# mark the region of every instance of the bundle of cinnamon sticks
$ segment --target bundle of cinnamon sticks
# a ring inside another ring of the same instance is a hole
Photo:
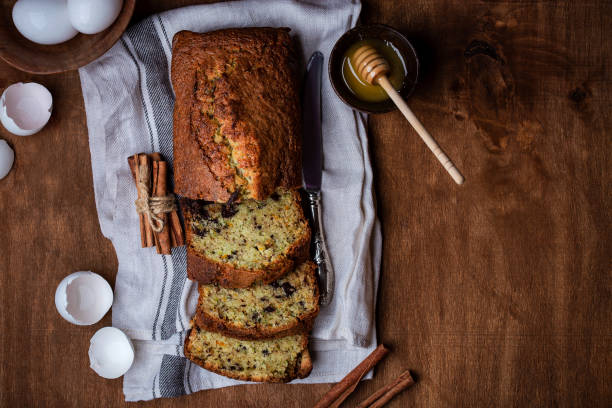
[[[357,366],[338,383],[329,390],[317,403],[314,408],[338,408],[356,388],[360,381],[389,351],[385,346],[381,344],[363,361]],[[397,394],[415,383],[408,370],[400,374],[394,381],[381,388],[359,404],[357,408],[380,408],[392,399]]]
[[[141,153],[129,157],[128,161],[134,181],[138,191],[138,198],[136,205],[140,222],[141,244],[142,248],[155,246],[158,254],[170,255],[172,248],[184,245],[184,239],[183,230],[178,216],[174,195],[168,190],[167,177],[167,164],[159,153],[146,154]]]

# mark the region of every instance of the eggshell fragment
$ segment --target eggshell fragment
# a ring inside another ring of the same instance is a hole
[[[56,290],[55,297],[55,303],[58,311],[63,318],[72,323],[78,325],[90,325],[96,323],[101,320],[111,307],[113,302],[113,293],[111,288],[107,281],[98,274],[88,271],[74,272],[61,281]]]
[[[7,87],[0,98],[0,121],[7,130],[12,133],[21,136],[27,136],[38,132],[45,126],[51,116],[52,104],[52,98],[51,94],[44,86],[37,83],[17,83]]]
[[[67,7],[69,19],[72,26],[80,32],[86,34],[94,34],[103,31],[111,25],[119,15],[122,8],[123,0],[68,0]]]
[[[10,171],[14,162],[14,152],[12,148],[8,144],[5,140],[0,140],[0,179],[3,179]]]
[[[29,40],[37,43],[46,45],[62,43],[74,37],[78,32],[70,23],[68,16],[66,0],[19,0],[14,5],[12,11],[12,16],[13,22],[20,33]]]
[[[104,327],[96,332],[90,341],[90,346],[88,354],[90,361],[90,366],[99,376],[109,379],[118,378],[127,372],[131,366],[134,360],[134,349],[131,341],[124,332],[114,327]]]

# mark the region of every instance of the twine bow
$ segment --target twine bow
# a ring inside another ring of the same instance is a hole
[[[139,166],[137,185],[139,197],[135,202],[137,212],[145,214],[151,227],[154,232],[158,233],[162,231],[164,227],[164,220],[159,215],[177,210],[174,194],[158,197],[150,195],[150,171],[148,163],[144,163]]]

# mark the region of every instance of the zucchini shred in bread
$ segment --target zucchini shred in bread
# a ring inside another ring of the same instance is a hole
[[[308,256],[310,240],[310,229],[303,213],[299,195],[296,191],[280,188],[264,201],[246,200],[239,203],[207,204],[197,200],[182,200],[181,205],[185,219],[187,245],[187,273],[189,278],[205,284],[216,282],[225,287],[247,287],[257,282],[269,283],[279,278],[293,267],[305,261]]]
[[[306,333],[301,333],[279,338],[259,340],[243,340],[230,337],[217,333],[194,327],[185,340],[184,349],[185,356],[197,364],[206,369],[225,376],[239,380],[265,382],[287,382],[293,379],[306,377],[312,369],[312,363],[308,349],[308,337]]]
[[[298,188],[301,184],[300,110],[295,51],[287,28],[240,28],[220,30],[202,34],[185,31],[178,32],[173,39],[171,78],[176,97],[174,111],[174,159],[175,193],[187,198],[226,203],[234,192],[238,192],[241,198],[266,199],[277,187]]]
[[[215,284],[199,285],[199,298],[194,321],[198,327],[218,332],[235,337],[249,339],[257,339],[273,337],[280,337],[309,330],[319,310],[318,302],[319,296],[314,263],[309,261],[302,264],[279,279],[269,284],[260,283],[244,289],[230,289],[221,287]]]

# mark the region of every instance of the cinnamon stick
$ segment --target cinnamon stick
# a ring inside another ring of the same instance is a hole
[[[171,225],[169,226],[170,230],[170,234],[171,246],[172,248],[177,247],[177,245],[174,231],[173,230]]]
[[[359,382],[389,351],[385,346],[381,344],[362,362],[349,373],[338,383],[329,390],[317,403],[314,408],[338,407],[357,386]]]
[[[154,238],[153,231],[150,224],[146,218],[145,223],[145,227],[146,247],[150,247],[154,245]],[[151,167],[149,158],[146,154],[142,153],[138,155],[139,168],[138,166],[138,173],[140,166],[146,165],[150,172]],[[150,181],[149,177],[149,189],[151,189]],[[139,175],[139,173],[136,174]]]
[[[169,222],[169,226],[168,231],[170,236],[171,242],[171,247],[181,246],[185,244],[183,231],[179,216],[178,215],[176,209],[167,215],[167,222]],[[167,164],[161,157],[160,153],[155,152],[150,155],[152,159],[158,161],[163,162],[166,167],[165,172],[166,174],[163,179],[164,185],[166,188],[166,195],[167,193]]]
[[[151,160],[151,187],[151,197],[158,196],[158,164],[159,162],[150,157],[154,160]],[[162,250],[159,238],[159,233],[153,230],[153,236],[156,249],[158,254],[162,254]]]
[[[128,162],[135,184],[137,184],[138,176],[138,155],[133,155],[128,158]],[[144,214],[139,213],[139,219],[141,242],[141,247],[143,248],[147,246],[145,228],[146,219]],[[140,191],[138,191],[138,198],[141,198]]]
[[[357,408],[377,408],[381,407],[394,397],[394,396],[415,383],[408,369],[406,370],[392,382],[377,391],[361,403],[359,404]]]
[[[172,227],[169,221],[168,213],[158,215],[162,218],[164,225],[163,229],[157,234],[162,254],[170,255],[172,246],[171,239],[171,235],[170,231]],[[156,191],[154,196],[162,197],[167,195],[167,163],[164,161],[155,161],[156,166],[155,166],[157,175],[156,178]]]
[[[181,246],[185,244],[185,241],[182,226],[178,215],[176,211],[170,212],[170,221],[172,228],[173,235],[172,236],[175,242],[172,246]]]

